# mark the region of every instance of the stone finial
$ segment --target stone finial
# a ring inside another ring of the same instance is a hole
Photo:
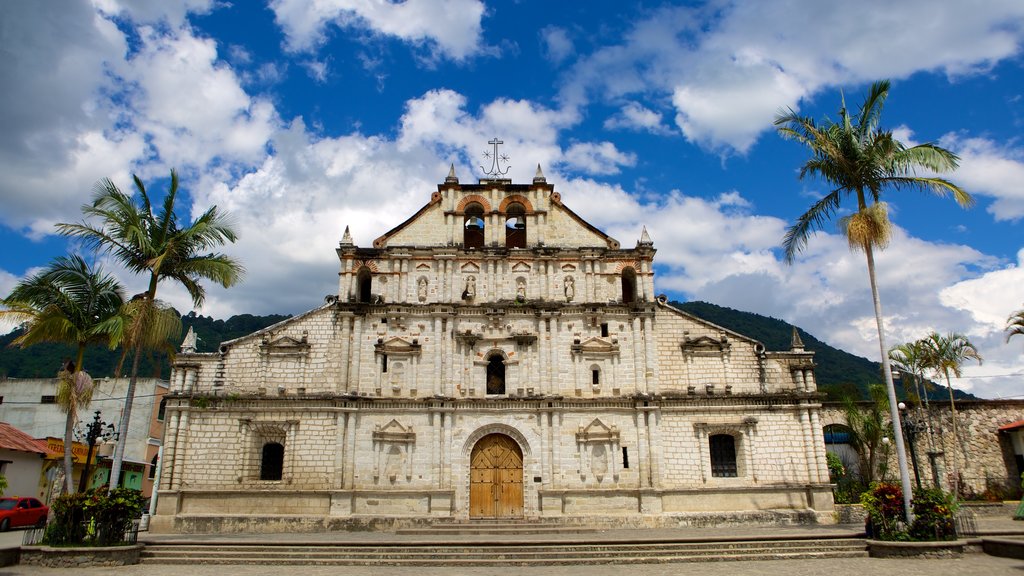
[[[539,184],[546,183],[546,178],[543,173],[540,164],[538,163],[536,172],[532,183]]]
[[[804,344],[801,339],[798,332],[797,328],[793,325],[792,332],[791,347],[791,351],[804,351]]]
[[[445,179],[445,184],[458,184],[459,180],[456,175],[454,167],[454,163],[452,163],[450,169],[449,173]]]
[[[197,342],[198,338],[191,325],[181,345],[180,349],[181,353],[187,354],[196,352]]]
[[[653,246],[653,241],[647,231],[645,225],[642,229],[642,233],[640,238],[638,242],[638,246]]]
[[[353,245],[353,240],[351,236],[350,231],[348,226],[346,226],[341,243],[343,245]]]

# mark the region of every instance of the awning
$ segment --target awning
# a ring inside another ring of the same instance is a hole
[[[1020,429],[1024,429],[1024,420],[1018,420],[1018,421],[1004,425],[998,428],[998,432],[1007,432],[1016,430]]]

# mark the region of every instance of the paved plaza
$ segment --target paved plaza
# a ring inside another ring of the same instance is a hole
[[[981,576],[1024,575],[1024,560],[995,557],[980,553],[970,553],[958,559],[907,560],[866,558],[838,559],[738,561],[633,565],[628,568],[623,564],[566,566],[509,567],[505,568],[486,567],[358,566],[181,565],[142,564],[133,566],[66,569],[19,566],[0,568],[0,576],[56,575],[171,576],[280,576],[283,572],[293,576],[461,576],[515,576],[624,576],[624,570],[637,571],[636,576],[671,576],[678,575],[727,576],[782,575],[789,576],[845,575],[929,576],[977,575]],[[453,535],[430,537],[369,532],[324,532],[320,533],[181,535],[151,535],[140,532],[140,540],[168,542],[193,540],[248,543],[271,542],[364,542],[384,539],[390,542],[443,541],[451,542],[478,541],[486,536]],[[655,530],[619,530],[601,531],[594,538],[627,540],[672,538],[707,538],[738,537],[756,539],[760,536],[813,535],[821,536],[853,532],[857,527],[846,525],[829,526],[801,526],[690,528]],[[986,533],[1021,536],[1022,523],[1002,518],[979,518],[978,529]],[[588,539],[586,534],[517,535],[516,540],[541,539],[551,541]],[[0,532],[0,548],[21,545],[22,531]]]
[[[655,564],[634,565],[628,568],[622,565],[588,565],[569,567],[449,568],[329,566],[321,567],[301,567],[234,565],[230,566],[200,565],[183,566],[147,564],[114,568],[100,567],[74,570],[19,566],[0,568],[0,576],[55,575],[174,576],[279,576],[284,572],[294,575],[325,576],[493,576],[497,574],[532,576],[623,576],[624,570],[635,570],[644,576],[700,575],[705,576],[753,576],[757,575],[814,576],[876,575],[899,576],[945,576],[964,575],[983,576],[1024,575],[1024,561],[990,556],[983,554],[970,554],[960,559],[946,560],[899,560],[866,558],[833,560],[788,560]]]

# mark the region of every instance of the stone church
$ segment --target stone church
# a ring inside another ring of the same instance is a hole
[[[223,343],[218,353],[197,353],[191,333],[175,361],[168,400],[157,504],[150,530],[179,532],[386,529],[431,522],[501,518],[612,526],[670,526],[716,522],[829,522],[833,509],[811,353],[796,339],[789,351],[768,351],[760,342],[679,311],[655,294],[653,263],[656,251],[645,229],[633,247],[625,247],[571,211],[539,169],[530,185],[497,177],[463,185],[453,170],[420,210],[366,247],[355,246],[347,229],[337,249],[339,286],[322,306],[245,337]]]

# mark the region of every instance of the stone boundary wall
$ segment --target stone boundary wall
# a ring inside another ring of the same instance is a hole
[[[80,547],[58,548],[46,546],[25,546],[21,547],[20,563],[24,565],[30,565],[54,568],[67,568],[125,566],[139,563],[141,552],[145,546],[140,544],[112,547]]]
[[[998,427],[1024,418],[1024,400],[968,400],[956,402],[957,418],[957,442],[953,438],[950,402],[932,400],[928,411],[921,409],[920,416],[931,422],[936,452],[936,470],[943,487],[947,489],[952,485],[954,451],[963,495],[1001,500],[1018,498],[1021,493],[1021,481],[1010,439],[1007,434],[998,432]],[[930,441],[926,430],[922,429],[915,440],[913,453],[916,457],[922,484],[930,486],[933,473],[928,454]],[[843,405],[837,402],[824,402],[821,414],[822,428],[831,424],[846,424]],[[890,444],[887,457],[887,479],[898,479],[898,469],[894,447]],[[912,418],[918,417],[917,409],[910,408]],[[908,461],[912,480],[914,476],[913,463]],[[913,458],[908,444],[908,460]]]

